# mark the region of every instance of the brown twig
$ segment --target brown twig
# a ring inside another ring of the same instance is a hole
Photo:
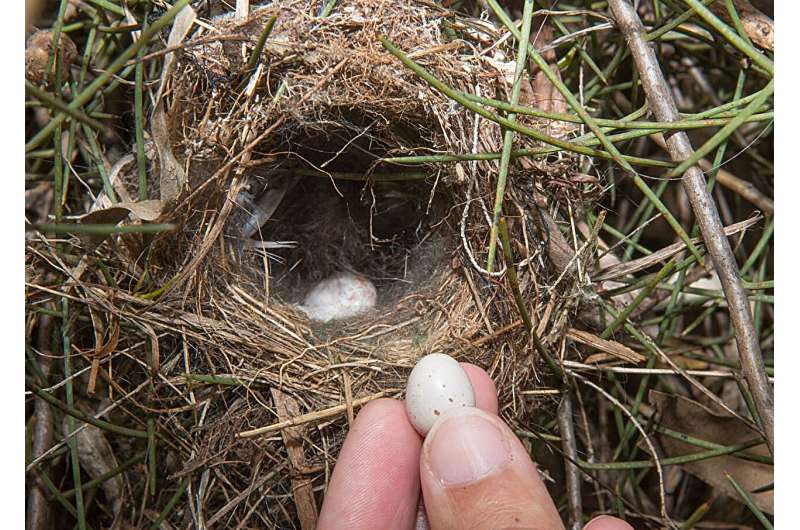
[[[568,458],[564,458],[568,506],[569,512],[569,527],[573,530],[579,530],[582,526],[583,513],[581,491],[581,472],[575,463],[578,459],[573,419],[573,407],[569,390],[565,390],[564,394],[558,409],[558,423],[563,453]]]
[[[743,287],[734,255],[727,239],[713,199],[708,191],[702,170],[694,165],[683,174],[682,181],[708,250],[713,259],[728,305],[737,343],[742,370],[754,399],[768,445],[772,452],[774,418],[772,393],[767,380],[758,337],[753,323],[746,292]],[[646,31],[638,15],[627,0],[610,0],[609,4],[619,29],[623,34],[636,64],[651,109],[658,121],[676,121],[680,119],[672,94],[661,70],[653,48],[645,40]],[[684,161],[694,153],[687,135],[683,132],[677,132],[667,139],[667,147],[672,160],[678,162]]]
[[[747,0],[734,0],[733,2],[745,32],[755,45],[770,51],[774,51],[774,21],[754,6]],[[732,20],[730,14],[724,1],[718,0],[709,6],[710,10],[729,24]]]
[[[316,526],[318,516],[311,478],[302,476],[302,472],[308,468],[303,447],[303,441],[306,435],[306,425],[301,425],[294,427],[288,427],[282,430],[282,435],[289,459],[297,475],[292,477],[292,490],[300,525],[302,530],[313,530]],[[300,415],[300,406],[294,398],[276,388],[272,388],[271,392],[279,420],[286,420]]]
[[[34,406],[35,424],[31,447],[31,459],[39,457],[53,445],[53,414],[49,404],[42,399],[36,399]],[[32,482],[28,495],[26,517],[26,528],[33,530],[49,528],[51,509],[46,488],[38,478]],[[41,352],[48,352],[50,348],[50,337],[53,321],[52,317],[45,315],[40,318],[38,326],[38,346]],[[49,355],[43,355],[40,364],[41,372],[48,374],[51,360]]]
[[[336,416],[347,410],[347,404],[340,404],[324,410],[309,413],[287,419],[274,424],[263,427],[241,432],[236,435],[237,438],[245,438],[269,433],[315,421]],[[360,406],[384,396],[388,393],[384,391],[361,398],[353,399],[352,406]]]

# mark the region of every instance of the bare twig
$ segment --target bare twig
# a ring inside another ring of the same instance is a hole
[[[301,474],[308,469],[303,447],[303,441],[306,436],[306,425],[300,425],[295,427],[288,427],[282,430],[282,435],[289,459],[297,475],[292,477],[292,490],[300,524],[302,530],[313,530],[316,526],[318,515],[313,490],[312,479]],[[300,407],[297,401],[288,394],[276,388],[272,388],[271,392],[279,419],[284,421],[300,415]]]
[[[564,454],[568,458],[564,458],[566,479],[567,499],[569,510],[569,527],[573,530],[581,530],[583,516],[581,492],[581,472],[575,463],[578,459],[573,420],[573,410],[570,392],[565,391],[558,409],[558,415],[559,433]]]
[[[708,250],[712,257],[725,294],[736,338],[742,369],[753,397],[767,441],[771,451],[773,447],[773,399],[766,375],[758,337],[753,323],[746,292],[743,287],[735,258],[724,232],[715,204],[707,189],[705,178],[700,168],[694,165],[683,174],[682,181]],[[611,0],[609,4],[636,64],[650,107],[659,121],[676,121],[680,119],[672,94],[660,68],[653,49],[645,40],[646,32],[640,19],[630,3],[625,0]],[[685,160],[692,155],[693,149],[687,135],[678,131],[667,140],[667,146],[672,160],[678,162]]]
[[[39,479],[32,481],[28,495],[26,517],[26,528],[33,530],[45,529],[49,527],[51,509],[46,489]],[[53,415],[49,404],[41,399],[37,399],[34,406],[35,424],[32,440],[31,455],[32,459],[39,457],[53,445]],[[38,346],[41,351],[49,351],[50,337],[52,330],[52,317],[44,315],[40,318],[38,332]],[[51,361],[49,355],[43,355],[40,364],[41,371],[46,375],[49,371]]]
[[[269,433],[315,421],[336,416],[347,410],[347,404],[340,404],[324,410],[309,413],[287,419],[274,424],[238,433],[236,438],[245,438]],[[380,392],[362,398],[354,399],[352,403],[353,406],[360,406],[384,396],[388,392]]]

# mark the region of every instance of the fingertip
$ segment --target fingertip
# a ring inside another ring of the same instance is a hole
[[[584,530],[634,530],[632,526],[626,522],[618,518],[606,515],[601,515],[591,520],[590,522],[585,525]]]
[[[382,398],[368,403],[359,412],[342,446],[323,502],[318,525],[319,529],[358,529],[403,527],[414,522],[419,494],[419,457],[422,440],[409,422],[403,402],[392,399]]]
[[[411,424],[408,418],[405,407],[404,402],[390,398],[379,398],[369,402],[363,406],[358,414],[353,426],[353,430],[364,425],[370,425],[373,429],[377,428],[380,429],[387,425],[391,425],[393,432],[397,432],[401,436],[408,436],[412,435],[421,443],[418,435]]]
[[[461,362],[460,364],[462,368],[467,374],[473,387],[476,399],[476,407],[484,411],[497,415],[499,410],[496,386],[485,370],[471,363]]]
[[[564,529],[558,512],[527,451],[508,426],[495,414],[473,407],[464,407],[444,411],[424,440],[420,461],[420,476],[427,515],[432,528],[471,528],[476,529],[529,527],[554,529]]]

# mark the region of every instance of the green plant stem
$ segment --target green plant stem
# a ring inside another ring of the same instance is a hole
[[[727,125],[734,118],[740,114],[738,113],[720,118],[704,118],[694,119],[690,115],[686,115],[684,120],[671,122],[631,121],[599,118],[595,119],[599,126],[617,129],[646,129],[658,132],[669,130],[685,130],[710,127],[721,127]],[[583,123],[582,119],[575,114],[546,112],[541,110],[521,105],[515,105],[505,102],[475,95],[460,91],[462,96],[476,103],[487,105],[500,110],[552,120],[574,123]],[[749,116],[743,123],[765,121],[774,119],[774,111],[769,111]]]
[[[499,233],[507,268],[507,275],[518,310],[521,316],[527,332],[531,338],[538,353],[547,363],[554,372],[561,375],[562,380],[564,380],[564,372],[547,351],[537,334],[532,322],[519,286],[513,256],[511,250],[511,243],[505,220],[501,217],[498,224]]]
[[[753,500],[750,494],[743,489],[733,477],[726,473],[726,477],[733,487],[743,500],[753,514],[766,530],[773,530],[773,525],[766,517],[762,511],[758,507]]]
[[[774,65],[773,61],[759,51],[753,46],[737,35],[735,31],[726,24],[710,11],[703,3],[698,0],[682,0],[694,9],[694,11],[710,25],[732,45],[740,51],[752,59],[754,63],[767,72],[770,76],[774,76]]]
[[[496,192],[492,215],[486,270],[491,273],[494,269],[495,256],[497,243],[497,236],[498,224],[501,214],[511,158],[511,153],[513,145],[514,129],[508,129],[504,132]],[[522,34],[519,40],[510,105],[517,105],[519,99],[526,62],[527,43],[529,42],[534,0],[525,0],[523,14]],[[510,122],[515,122],[516,117],[514,113],[509,113],[506,119]]]
[[[134,57],[142,46],[148,42],[173,20],[176,15],[188,4],[190,0],[178,0],[162,17],[141,34],[140,38],[123,52],[97,77],[75,97],[68,107],[72,110],[78,110],[92,99],[98,90],[110,80],[118,72],[125,67],[128,61]],[[25,146],[25,153],[29,152],[40,146],[67,117],[66,113],[57,113]]]
[[[661,281],[667,277],[672,271],[676,264],[676,258],[673,258],[663,266],[648,284],[643,287],[634,300],[623,309],[617,316],[602,332],[600,337],[607,340],[628,318],[639,305],[645,300]]]
[[[100,485],[109,479],[124,472],[145,460],[146,452],[143,451],[138,454],[126,462],[107,472],[89,481],[82,484],[82,489],[86,491]],[[63,492],[62,495],[66,500],[76,495],[76,489],[71,489]]]
[[[144,55],[146,50],[145,46],[141,46],[137,52],[137,62],[135,66],[134,111],[137,170],[138,176],[138,196],[140,201],[147,200],[148,195],[147,184],[147,163],[145,153],[144,126],[144,65],[141,60]],[[144,18],[146,24],[147,15]]]
[[[552,70],[546,62],[529,42],[525,41],[528,46],[528,53],[539,68],[562,95],[570,106],[578,115],[597,138],[605,149],[610,157],[628,173],[637,187],[658,210],[673,230],[686,244],[688,249],[697,259],[699,263],[703,263],[702,257],[686,232],[677,220],[650,188],[610,140],[606,136],[598,125],[577,99]],[[520,34],[516,27],[500,5],[494,0],[487,0],[488,4],[510,32],[519,40]]]
[[[32,96],[53,110],[64,113],[75,120],[79,121],[101,131],[106,129],[105,125],[81,111],[81,110],[70,108],[63,100],[36,86],[26,79],[25,82],[25,90]]]
[[[179,501],[187,489],[189,482],[189,478],[183,478],[179,484],[177,489],[164,508],[150,527],[150,530],[159,530],[162,524],[172,512]]]
[[[676,457],[660,459],[661,466],[664,467],[675,465],[681,465],[710,459],[743,451],[764,443],[760,438],[749,442],[712,450],[704,451]],[[651,460],[643,460],[623,462],[591,463],[583,460],[579,460],[579,466],[587,470],[625,470],[642,469],[655,467],[655,463]]]
[[[92,417],[73,407],[62,402],[45,391],[33,387],[32,392],[52,405],[63,411],[71,417],[95,426],[103,430],[124,436],[147,439],[147,432],[123,427]],[[75,431],[72,428],[70,432]]]
[[[673,178],[681,176],[687,169],[695,165],[697,161],[704,157],[726,140],[737,129],[774,93],[774,79],[770,79],[767,85],[751,103],[736,117],[728,123],[699,148],[688,158],[671,171],[668,176]]]
[[[171,224],[153,224],[131,225],[99,224],[85,224],[57,223],[55,224],[42,224],[37,226],[36,229],[42,232],[82,234],[91,235],[103,235],[117,233],[156,233],[175,230],[175,225]]]
[[[71,334],[69,322],[69,302],[65,297],[60,300],[62,315],[61,337],[62,341],[64,360],[65,399],[67,408],[74,408],[71,359]],[[75,436],[70,436],[66,442],[69,448],[73,482],[76,490],[75,502],[77,525],[80,530],[86,530],[86,521],[84,501],[81,485],[80,457]],[[75,432],[75,422],[73,416],[69,415],[66,418],[66,428],[68,432]]]

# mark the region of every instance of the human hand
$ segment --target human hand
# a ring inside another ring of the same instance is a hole
[[[423,440],[409,422],[403,402],[391,399],[380,399],[369,403],[359,413],[341,449],[320,514],[318,530],[393,529],[483,529],[512,528],[544,530],[560,530],[564,528],[557,510],[525,448],[507,425],[497,416],[498,408],[496,389],[488,375],[476,365],[460,363],[469,376],[476,396],[476,407],[445,412]],[[584,530],[633,530],[630,525],[614,517],[601,516],[587,523]],[[421,489],[428,523],[417,515]]]

